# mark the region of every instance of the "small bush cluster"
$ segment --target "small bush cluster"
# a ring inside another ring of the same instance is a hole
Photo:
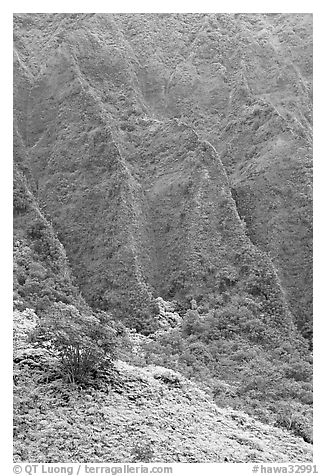
[[[92,376],[96,376],[97,372],[111,364],[117,346],[116,331],[106,322],[101,321],[98,317],[81,314],[74,306],[61,303],[55,303],[51,309],[40,321],[38,325],[32,334],[32,341],[42,344],[48,341],[56,352],[57,351],[61,364],[63,374],[67,381],[72,383],[84,382]]]
[[[144,441],[135,443],[131,451],[131,461],[137,463],[141,462],[144,463],[148,463],[152,462],[155,455],[155,450],[154,452],[153,444],[149,441]]]

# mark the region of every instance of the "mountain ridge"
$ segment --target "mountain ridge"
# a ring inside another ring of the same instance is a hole
[[[312,282],[312,22],[309,14],[14,14],[14,307],[18,313],[33,312],[38,323],[55,316],[59,309],[68,316],[108,316],[117,336],[134,329],[141,343],[141,356],[137,356],[124,341],[119,351],[121,375],[146,373],[148,364],[162,368],[201,385],[223,414],[225,407],[261,420],[280,441],[293,441],[301,449],[294,453],[292,443],[287,446],[288,456],[310,455],[312,386],[311,378]],[[43,385],[42,364],[45,374],[49,364],[42,360],[36,381],[31,374],[33,366],[38,366],[40,349],[35,343],[26,369],[17,359],[17,382],[28,382],[34,390],[67,385],[56,373],[55,381]],[[32,440],[27,441],[19,460],[33,455]],[[26,404],[21,399],[19,385],[17,413],[19,422]],[[65,407],[59,390],[52,400]],[[268,451],[263,453],[271,461],[277,455]],[[274,426],[285,428],[297,436],[286,434]],[[76,401],[84,398],[74,389]],[[239,451],[237,462],[246,457]],[[217,457],[213,449],[208,461]]]

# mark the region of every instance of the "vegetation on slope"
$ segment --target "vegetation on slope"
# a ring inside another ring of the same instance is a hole
[[[219,407],[229,407],[243,411],[267,423],[288,429],[308,442],[312,442],[312,363],[305,340],[294,333],[285,340],[283,332],[270,326],[268,322],[262,322],[258,306],[250,299],[233,298],[227,306],[205,313],[192,310],[187,312],[180,327],[159,331],[142,343],[137,361],[139,365],[153,363],[176,370],[200,383],[203,388],[210,393]]]
[[[14,171],[14,281],[14,305],[17,309],[34,308],[38,313],[45,311],[54,302],[75,303],[81,307],[86,306],[72,280],[64,248],[57,238],[51,225],[40,211],[33,196],[28,189],[26,178],[16,165]]]
[[[226,168],[240,214],[247,224],[250,239],[269,255],[275,267],[296,322],[306,337],[311,335],[312,310],[311,243],[311,124],[312,35],[310,15],[262,14],[120,14],[46,14],[35,15],[16,15],[15,25],[16,67],[16,110],[20,132],[29,148],[31,169],[39,189],[39,199],[45,204],[68,254],[75,276],[88,302],[99,307],[116,306],[115,301],[131,303],[119,313],[134,315],[139,307],[144,315],[153,316],[151,293],[157,291],[138,263],[139,246],[148,247],[148,224],[141,215],[145,192],[138,180],[141,144],[158,120],[177,117],[195,129],[200,137],[209,140],[220,154]],[[134,291],[134,298],[128,292],[120,297],[126,280]],[[117,283],[110,269],[123,278]],[[107,299],[103,297],[105,288],[110,288]]]
[[[281,461],[310,459],[311,434],[312,375],[310,350],[297,331],[311,338],[311,23],[309,15],[125,14],[24,14],[15,16],[15,39],[14,300],[17,335],[15,346],[15,458],[19,461],[126,461]],[[131,337],[140,342],[138,355],[132,347],[122,323],[139,331]],[[172,301],[163,329],[159,296]],[[112,363],[117,356],[138,366],[157,365],[173,369],[129,367],[126,363]],[[206,389],[204,394],[175,370]],[[240,410],[274,427],[261,425]]]
[[[89,377],[80,384],[70,384],[60,368],[60,359],[49,341],[44,340],[43,345],[27,342],[28,335],[37,323],[37,316],[31,311],[16,312],[14,317],[15,343],[14,375],[15,379],[14,458],[16,462],[30,461],[45,462],[171,462],[264,462],[312,461],[311,446],[286,431],[268,426],[255,420],[242,412],[217,407],[209,395],[178,373],[153,365],[143,368],[135,367],[121,361],[117,361],[95,378]],[[117,346],[125,349],[125,340]]]

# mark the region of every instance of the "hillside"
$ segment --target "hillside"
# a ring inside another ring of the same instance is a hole
[[[25,331],[35,325],[36,316],[27,311],[15,314],[15,376],[24,381],[24,386],[19,386],[15,393],[17,413],[14,419],[14,432],[15,436],[14,461],[61,462],[192,462],[285,462],[290,461],[307,462],[312,460],[311,445],[281,429],[272,428],[257,421],[242,412],[218,408],[207,394],[181,375],[165,368],[156,366],[135,367],[118,360],[114,367],[95,387],[81,388],[68,386],[60,379],[44,379],[44,371],[48,368],[55,368],[55,356],[47,349],[36,349],[25,342]]]
[[[178,398],[186,406],[184,419],[191,418],[182,389],[175,389],[172,398],[165,385],[156,390],[154,372],[175,372],[200,396],[194,414],[199,415],[198,439],[192,448],[190,432],[186,432],[189,451],[185,461],[212,461],[225,451],[227,461],[266,461],[307,458],[312,437],[312,107],[312,16],[302,14],[14,14],[14,307],[17,313],[32,312],[40,328],[61,316],[78,324],[92,315],[116,336],[125,335],[114,357],[122,387],[120,397],[111,381],[111,404],[103,388],[84,390],[100,409],[118,419],[119,412],[112,413],[115,405],[123,412],[130,405],[128,391],[135,395],[129,418],[136,418],[144,386],[164,393],[164,405],[178,415]],[[25,378],[43,401],[32,414],[49,413],[44,420],[56,418],[46,397],[54,385],[68,385],[60,371],[52,382],[34,379],[28,366],[17,376],[18,394]],[[27,435],[18,461],[46,457],[34,452],[26,424],[19,418],[18,435]],[[82,402],[85,394],[74,388],[72,400],[65,407],[57,394],[64,421]],[[207,441],[215,441],[216,413],[228,429],[217,445],[203,449]],[[242,414],[252,438],[256,430],[262,446],[247,441],[245,432],[235,421]],[[177,461],[178,438],[172,451],[154,456]],[[156,415],[155,397],[150,393],[146,403]],[[141,341],[139,356],[132,351],[134,336]],[[119,461],[128,456],[122,449],[115,455]],[[163,410],[157,428],[167,419]],[[68,451],[71,461],[82,456]],[[38,354],[40,343],[29,343]],[[135,382],[130,392],[128,378]],[[80,408],[81,421],[87,417]],[[105,458],[103,451],[94,458]],[[303,450],[296,454],[293,445]]]

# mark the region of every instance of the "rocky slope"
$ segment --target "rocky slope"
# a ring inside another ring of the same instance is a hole
[[[40,375],[34,381],[32,371],[18,360],[17,440],[27,438],[17,452],[17,460],[63,457],[74,462],[82,457],[75,445],[88,432],[83,422],[76,439],[50,453],[51,434],[45,434],[42,425],[58,415],[55,409],[58,404],[64,432],[72,433],[71,419],[77,405],[80,422],[97,421],[100,439],[104,426],[82,408],[84,399],[118,423],[121,410],[148,435],[148,455],[169,461],[240,461],[304,460],[310,457],[310,446],[282,430],[268,427],[244,415],[217,408],[212,401],[246,411],[267,423],[285,427],[311,442],[311,356],[305,338],[312,338],[312,16],[306,14],[15,14],[14,19],[14,304],[17,312],[34,309],[36,322],[54,312],[56,302],[74,306],[81,314],[104,311],[128,327],[151,337],[142,344],[142,358],[122,352],[124,361],[163,365],[199,382],[209,392],[205,395],[179,375],[163,385],[154,373],[168,371],[156,368],[136,368],[120,363],[110,391],[100,388],[81,394],[75,389],[67,405],[55,389],[66,385],[59,379],[44,383],[43,366],[56,365],[51,356],[38,354]],[[169,426],[168,410],[177,421],[181,404],[185,418],[195,419],[191,433],[180,420],[186,440],[172,434],[173,450],[166,450],[163,426]],[[45,422],[38,421],[43,455],[34,446],[28,427],[34,417],[41,417],[47,405]],[[158,421],[143,422],[142,405],[147,405],[154,416],[158,411],[157,392],[164,407]],[[105,459],[115,442],[109,438],[99,444],[98,461]],[[115,454],[116,461],[133,455],[131,445]],[[24,401],[19,393],[26,382],[33,388]],[[36,392],[40,399],[37,409],[32,402]],[[201,436],[192,444],[194,431]],[[122,391],[115,388],[120,377]],[[182,388],[191,386],[190,396]],[[182,442],[188,453],[178,449]]]
[[[16,462],[28,461],[47,462],[185,462],[191,463],[202,462],[308,462],[312,460],[311,445],[283,430],[264,425],[242,412],[218,408],[207,394],[180,374],[162,367],[152,366],[139,368],[117,360],[114,367],[96,387],[81,388],[68,386],[60,379],[44,379],[44,370],[56,368],[56,357],[48,348],[36,348],[26,342],[26,332],[35,326],[38,317],[30,311],[18,312],[14,315],[15,361],[15,374],[16,378],[14,432],[15,437],[14,458]]]
[[[310,16],[281,15],[149,15],[72,14],[34,15],[15,16],[15,113],[19,132],[28,151],[28,164],[37,186],[39,200],[51,219],[66,250],[79,286],[89,303],[102,308],[115,308],[118,315],[134,315],[140,308],[142,315],[153,315],[152,296],[197,298],[218,287],[222,272],[237,275],[234,253],[241,253],[243,248],[254,249],[245,236],[238,213],[246,221],[249,239],[272,258],[296,321],[305,330],[311,321],[311,194],[310,142],[311,58],[309,47]],[[169,121],[171,117],[181,118],[181,123]],[[208,138],[216,149],[203,141]],[[239,278],[226,276],[233,283]]]
[[[27,160],[26,153],[21,137],[16,130],[14,140],[14,173],[13,194],[14,216],[14,241],[13,245],[14,259],[14,307],[23,310],[27,307],[32,307],[38,311],[43,311],[53,302],[73,302],[85,308],[85,304],[74,283],[64,247],[58,239],[52,225],[42,212],[35,197],[36,193],[33,178],[26,164]]]
[[[246,222],[251,240],[269,254],[276,268],[297,323],[307,336],[311,330],[312,308],[312,189],[312,15],[250,15],[196,14],[190,15],[121,15],[118,19],[141,65],[140,81],[144,97],[160,117],[179,117],[195,128],[200,136],[210,141],[216,148],[226,169],[240,215]]]

